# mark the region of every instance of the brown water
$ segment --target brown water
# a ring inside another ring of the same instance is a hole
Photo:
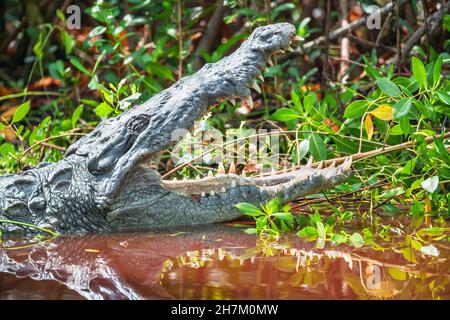
[[[304,242],[296,236],[287,237],[277,242],[264,242],[232,226],[217,225],[184,229],[121,234],[62,237],[30,246],[30,239],[9,238],[2,243],[0,251],[0,299],[247,299],[450,299],[450,252],[445,243],[435,245],[439,251],[438,257],[424,255],[419,252],[414,253],[414,259],[399,250],[402,244],[393,242],[381,244],[388,249],[377,251],[367,248],[355,249],[348,246],[327,246],[323,249],[314,249],[314,243]]]

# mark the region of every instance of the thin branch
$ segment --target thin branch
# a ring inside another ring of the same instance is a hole
[[[430,33],[433,33],[440,25],[441,21],[443,17],[450,9],[450,0],[444,5],[442,5],[441,9],[435,12],[427,18],[427,23],[416,30],[413,34],[407,41],[403,47],[401,51],[401,55],[402,63],[407,58],[410,52],[416,43],[420,41],[423,35],[424,36],[427,31],[427,24],[429,27]],[[396,63],[396,56],[393,61],[389,61],[389,63]]]

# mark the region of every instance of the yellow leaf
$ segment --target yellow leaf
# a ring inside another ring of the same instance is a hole
[[[381,106],[370,112],[372,115],[381,120],[383,120],[388,121],[393,119],[393,109],[391,106],[383,105],[385,106]]]
[[[373,123],[371,115],[367,115],[365,121],[365,129],[367,133],[368,139],[369,140],[371,140],[373,134],[374,126],[373,128]]]

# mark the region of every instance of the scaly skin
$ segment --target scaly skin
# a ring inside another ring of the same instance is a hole
[[[351,172],[351,161],[346,161],[342,166],[323,169],[312,169],[310,165],[286,174],[256,179],[229,174],[197,180],[177,182],[163,181],[155,168],[154,160],[172,144],[172,134],[176,129],[191,129],[195,121],[205,114],[209,106],[222,99],[249,99],[250,88],[272,54],[288,49],[295,36],[295,28],[288,22],[257,28],[252,34],[234,53],[218,62],[206,65],[194,75],[187,76],[141,105],[135,107],[114,118],[102,121],[95,130],[72,145],[61,162],[41,165],[20,175],[11,175],[0,177],[0,219],[14,220],[54,229],[62,233],[70,233],[123,230],[133,228],[170,225],[187,225],[228,221],[238,217],[242,214],[233,206],[240,202],[250,202],[258,205],[276,195],[284,202],[331,187],[344,182]]]

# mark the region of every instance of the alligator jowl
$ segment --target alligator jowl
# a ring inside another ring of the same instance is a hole
[[[104,120],[91,132],[70,146],[62,160],[56,163],[46,163],[18,175],[5,175],[0,178],[0,220],[12,220],[56,230],[61,233],[79,233],[122,230],[156,226],[188,225],[221,222],[237,218],[242,215],[235,205],[241,202],[260,204],[276,196],[283,202],[288,202],[297,198],[335,186],[345,181],[351,173],[351,157],[339,166],[331,165],[325,169],[310,163],[291,171],[265,177],[254,178],[230,173],[195,180],[167,181],[162,179],[154,164],[161,153],[171,147],[173,130],[192,128],[195,121],[204,115],[210,106],[222,99],[249,99],[250,91],[273,55],[289,49],[297,37],[294,26],[288,23],[281,23],[257,28],[235,52],[216,63],[207,64],[195,74],[185,77],[142,104],[134,107],[116,117]],[[16,224],[1,224],[2,228],[12,229],[17,228]]]

